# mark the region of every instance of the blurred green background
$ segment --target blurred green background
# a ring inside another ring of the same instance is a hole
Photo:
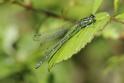
[[[46,50],[62,38],[65,33],[69,30],[69,26],[73,24],[72,21],[77,20],[83,17],[87,16],[92,13],[92,7],[94,3],[94,0],[0,0],[0,83],[124,83],[124,19],[123,23],[112,21],[101,33],[101,34],[94,38],[94,40],[83,49],[68,60],[64,61],[57,65],[49,72],[48,70],[48,66],[47,62],[42,65],[39,69],[34,69],[35,64],[40,60],[39,58],[44,54]],[[111,16],[120,14],[124,12],[124,1],[120,0],[119,3],[118,9],[116,12],[114,9],[114,0],[103,0],[103,1],[97,12],[103,11],[108,12]],[[40,36],[33,36],[40,33]]]

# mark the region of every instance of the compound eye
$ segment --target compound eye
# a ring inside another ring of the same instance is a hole
[[[95,18],[95,17],[92,13],[90,17],[91,18]]]

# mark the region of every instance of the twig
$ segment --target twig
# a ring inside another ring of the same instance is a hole
[[[47,16],[48,16],[61,19],[68,21],[74,22],[74,20],[68,18],[61,15],[56,14],[56,13],[49,10],[41,9],[36,9],[31,6],[33,5],[26,5],[21,3],[17,1],[13,1],[13,4],[16,4],[26,9],[33,11],[37,13],[43,13]]]
[[[118,23],[124,24],[124,22],[117,19],[118,18],[111,17],[111,21],[112,20],[116,22],[120,22]]]

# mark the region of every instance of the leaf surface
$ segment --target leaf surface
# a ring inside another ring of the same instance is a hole
[[[98,31],[102,30],[105,25],[106,25],[110,18],[108,14],[106,13],[100,13],[96,15],[96,23],[93,24],[83,29],[76,34],[63,45],[62,46],[53,56],[49,61],[49,69],[50,69],[57,63],[61,62],[61,61],[69,59],[71,57],[78,52],[83,48],[90,42],[91,42],[91,41],[97,33]]]

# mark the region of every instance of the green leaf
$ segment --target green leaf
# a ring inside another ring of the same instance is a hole
[[[108,39],[117,40],[119,39],[123,32],[123,28],[124,30],[123,25],[124,24],[117,23],[119,22],[111,21],[113,22],[109,23],[109,25],[104,29],[102,34],[104,38]]]
[[[118,16],[114,17],[120,21],[124,22],[124,13],[117,15]]]
[[[93,10],[92,13],[95,14],[100,6],[103,0],[94,0],[93,6]]]
[[[112,23],[110,24],[104,29],[102,34],[104,38],[107,38],[117,40],[119,37],[120,33],[119,29],[121,28],[114,23]],[[122,30],[121,29],[121,31],[122,31]]]
[[[119,4],[119,0],[114,0],[114,8],[115,14],[117,12]]]
[[[83,29],[75,35],[62,46],[53,56],[50,60],[49,63],[49,69],[50,69],[57,63],[61,62],[61,61],[69,59],[70,57],[78,52],[87,45],[87,43],[91,42],[91,41],[97,33],[98,31],[102,30],[105,25],[106,25],[110,18],[108,14],[106,13],[100,13],[96,15],[96,23],[90,26],[87,26],[89,27]]]

